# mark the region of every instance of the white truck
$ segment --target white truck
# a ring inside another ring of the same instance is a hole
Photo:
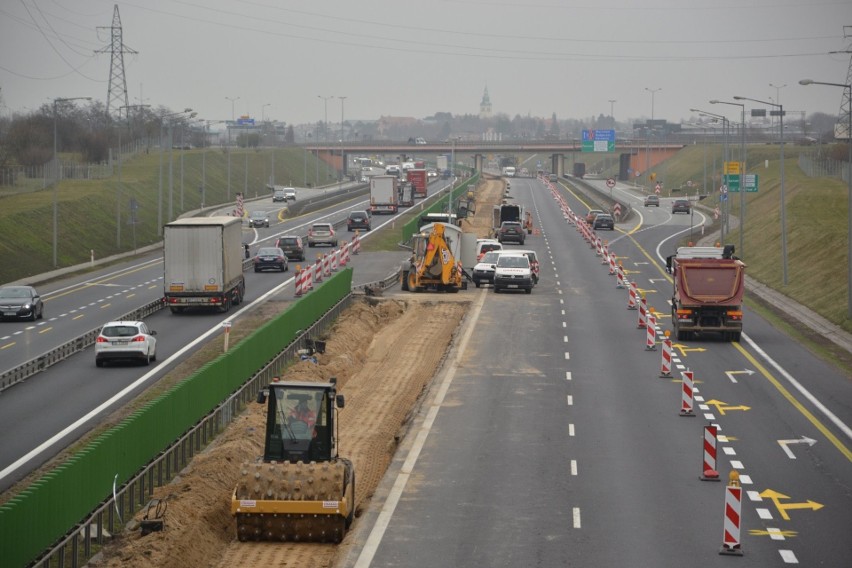
[[[397,184],[398,180],[396,176],[388,175],[382,176],[374,176],[370,178],[370,211],[374,214],[395,214],[398,210],[398,195]]]
[[[445,172],[448,172],[449,168],[449,161],[447,155],[437,155],[437,163],[436,167],[438,174],[444,177]]]
[[[220,216],[216,217],[188,218],[175,221],[164,225],[164,299],[172,313],[181,313],[187,308],[215,308],[222,312],[227,312],[231,306],[241,304],[245,294],[245,280],[243,272],[244,248],[242,242],[242,221],[239,217]]]

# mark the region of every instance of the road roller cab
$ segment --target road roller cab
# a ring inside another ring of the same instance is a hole
[[[267,419],[263,457],[241,464],[241,476],[232,496],[231,512],[236,518],[238,540],[326,542],[340,542],[354,517],[354,470],[350,461],[337,456],[335,422],[337,409],[344,407],[344,397],[336,393],[336,380],[326,383],[298,382],[274,382],[259,393],[258,402],[267,404]]]

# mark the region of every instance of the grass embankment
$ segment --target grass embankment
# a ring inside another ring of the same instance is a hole
[[[112,178],[97,180],[63,180],[55,187],[23,193],[11,191],[0,200],[0,284],[53,270],[53,203],[56,196],[58,214],[57,267],[72,266],[89,261],[91,252],[98,259],[159,242],[158,220],[168,221],[171,208],[173,218],[201,207],[203,177],[205,207],[235,203],[237,192],[244,192],[248,198],[267,193],[266,185],[272,172],[272,149],[232,149],[230,161],[230,190],[228,186],[228,155],[221,147],[206,150],[172,151],[172,172],[170,185],[168,152],[163,157],[162,193],[160,189],[160,154],[155,151],[124,157],[120,184],[116,173]],[[275,180],[277,184],[302,185],[306,182],[316,186],[327,183],[334,172],[310,153],[305,155],[301,148],[279,148],[274,151]],[[135,224],[131,224],[130,200],[136,202]],[[116,223],[119,206],[121,218],[120,235]]]

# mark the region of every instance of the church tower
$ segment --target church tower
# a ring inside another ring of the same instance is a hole
[[[486,119],[492,117],[492,106],[489,95],[488,90],[486,85],[484,92],[480,105],[480,110],[479,117],[482,119]]]

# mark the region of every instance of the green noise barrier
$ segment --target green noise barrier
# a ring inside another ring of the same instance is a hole
[[[477,172],[458,186],[439,199],[434,203],[403,225],[401,242],[408,242],[412,236],[418,232],[419,218],[424,214],[445,212],[451,196],[453,200],[453,210],[457,210],[459,200],[463,198],[471,187],[474,188],[481,175]]]
[[[271,319],[210,363],[201,367],[190,376],[89,443],[64,463],[45,475],[0,508],[0,563],[9,568],[26,567],[80,523],[103,502],[111,497],[114,476],[118,473],[118,485],[125,483],[225,400],[260,369],[274,358],[302,332],[351,292],[352,268],[346,268],[332,275],[308,295],[295,301],[280,314]]]

